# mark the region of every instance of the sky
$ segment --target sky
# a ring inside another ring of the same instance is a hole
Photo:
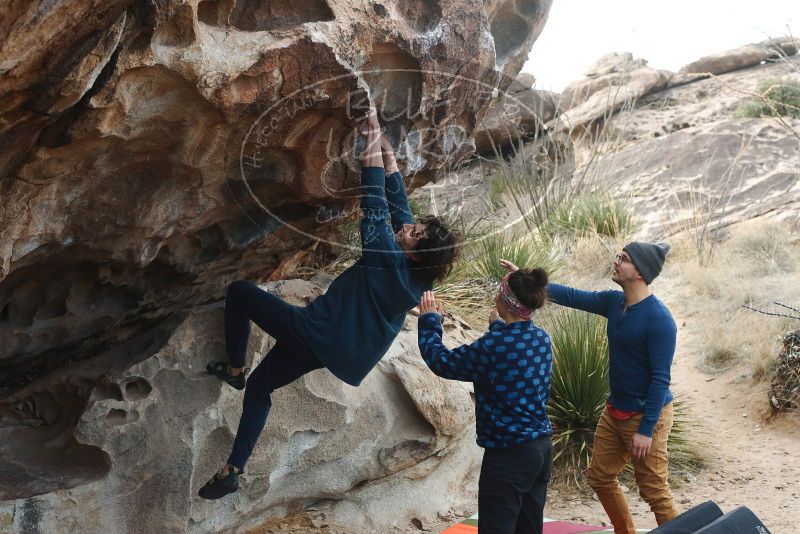
[[[676,71],[682,66],[704,56],[791,32],[796,37],[800,37],[800,0],[672,0],[668,2],[652,0],[554,0],[542,34],[534,44],[522,71],[536,75],[538,89],[561,91],[568,83],[582,78],[584,73],[595,60],[607,53],[621,51],[632,52],[634,57],[646,59],[651,67]]]

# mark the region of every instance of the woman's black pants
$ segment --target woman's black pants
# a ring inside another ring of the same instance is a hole
[[[542,534],[545,503],[553,459],[553,449],[550,435],[510,448],[485,449],[479,480],[479,515],[478,522],[479,534]]]

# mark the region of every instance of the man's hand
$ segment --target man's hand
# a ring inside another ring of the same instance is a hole
[[[383,158],[381,150],[381,138],[382,136],[376,108],[373,103],[370,103],[369,111],[367,116],[366,127],[362,132],[366,139],[364,150],[361,159],[362,166],[367,167],[383,167]]]
[[[489,321],[491,323],[498,320],[502,320],[497,309],[495,308],[490,312]]]
[[[430,313],[432,312],[441,314],[441,308],[435,299],[434,293],[431,291],[427,291],[422,294],[419,306],[420,314]]]
[[[635,433],[631,441],[630,448],[633,458],[639,460],[643,460],[649,453],[651,447],[652,441],[651,437],[644,436],[638,433]]]
[[[385,133],[381,133],[381,149],[383,157],[384,166],[386,174],[390,174],[395,172],[399,172],[399,168],[393,151],[393,148]]]
[[[367,127],[370,129],[380,129],[381,126],[379,121],[378,116],[377,110],[374,102],[370,102],[370,104],[367,116]]]
[[[506,271],[510,272],[514,272],[520,269],[516,265],[509,261],[501,258],[500,263],[501,267],[503,267]]]
[[[365,116],[356,120],[358,127],[358,131],[362,136],[366,136],[371,132],[382,129],[381,127],[378,116],[377,110],[373,102],[370,102],[369,108]]]

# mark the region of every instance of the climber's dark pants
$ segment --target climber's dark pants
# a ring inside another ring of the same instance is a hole
[[[228,460],[230,465],[243,469],[265,424],[271,405],[271,392],[290,383],[308,372],[324,367],[293,327],[293,316],[296,312],[296,307],[248,282],[238,281],[229,286],[225,306],[225,341],[231,367],[244,367],[251,321],[276,340],[275,345],[250,375],[246,384],[242,414],[231,454]]]

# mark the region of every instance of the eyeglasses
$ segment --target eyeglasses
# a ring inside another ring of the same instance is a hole
[[[632,263],[632,260],[628,257],[623,255],[622,253],[618,253],[617,255],[616,253],[615,260],[613,260],[617,263]]]

